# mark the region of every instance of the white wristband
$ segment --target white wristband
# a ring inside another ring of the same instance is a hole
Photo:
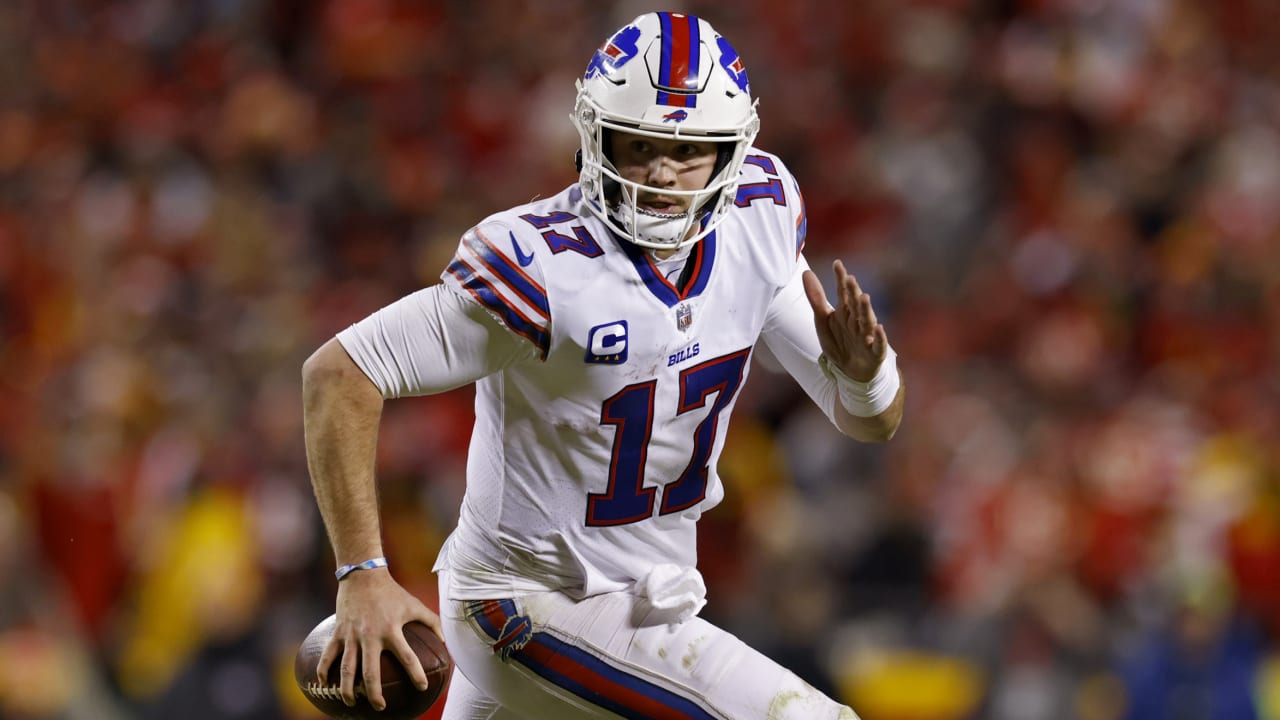
[[[850,414],[859,417],[872,417],[880,414],[891,406],[900,388],[900,380],[896,360],[897,354],[890,346],[874,377],[869,382],[862,382],[851,379],[823,355],[819,359],[819,364],[824,373],[836,383],[840,403]]]
[[[388,560],[384,557],[376,557],[360,563],[345,565],[338,567],[335,572],[335,576],[338,581],[342,580],[353,572],[360,570],[369,570],[388,566]]]

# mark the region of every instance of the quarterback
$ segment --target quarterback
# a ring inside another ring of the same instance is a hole
[[[734,47],[703,19],[662,11],[639,16],[598,47],[580,80],[572,120],[580,135],[579,180],[556,195],[489,216],[464,233],[440,283],[402,298],[338,334],[315,352],[303,368],[306,445],[313,487],[339,565],[335,633],[319,662],[319,673],[340,662],[342,696],[353,704],[358,659],[374,706],[381,707],[377,657],[386,649],[401,659],[421,687],[426,678],[401,633],[403,624],[418,619],[440,632],[456,662],[444,718],[694,718],[698,719],[855,718],[853,712],[698,615],[707,591],[696,568],[696,521],[725,494],[716,469],[731,415],[760,341],[842,433],[864,442],[888,441],[901,422],[905,385],[870,298],[838,261],[834,265],[837,294],[830,300],[803,256],[807,228],[802,193],[782,159],[752,145],[759,126],[745,67]],[[377,431],[384,400],[438,392],[475,383],[475,418],[460,516],[436,563],[441,601],[438,616],[395,582],[382,553],[374,474]]]

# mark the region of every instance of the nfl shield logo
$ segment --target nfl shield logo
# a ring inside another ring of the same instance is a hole
[[[682,303],[676,308],[676,320],[677,328],[681,331],[686,331],[690,326],[692,322],[692,310],[690,306]]]

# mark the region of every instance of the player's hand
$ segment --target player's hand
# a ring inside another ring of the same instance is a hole
[[[877,320],[869,295],[862,291],[855,277],[847,271],[839,259],[833,263],[837,284],[836,307],[830,304],[820,281],[812,271],[805,271],[803,279],[806,294],[814,313],[815,324],[821,347],[828,360],[850,378],[860,382],[867,382],[873,379],[887,353],[888,344],[884,328]]]
[[[428,684],[425,672],[404,636],[403,626],[415,620],[428,626],[443,640],[439,617],[414,596],[397,583],[385,568],[352,573],[339,583],[336,604],[336,624],[332,638],[322,653],[317,667],[318,677],[323,683],[332,662],[340,662],[340,695],[348,707],[356,704],[355,686],[357,663],[362,664],[363,684],[370,704],[377,710],[385,709],[380,673],[381,653],[389,650],[405,668],[415,687],[424,691]]]

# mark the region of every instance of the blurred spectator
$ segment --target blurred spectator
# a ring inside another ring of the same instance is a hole
[[[799,176],[807,200],[812,264],[844,256],[882,310],[913,392],[902,431],[887,447],[846,444],[760,361],[722,460],[730,497],[705,519],[702,546],[713,617],[851,702],[867,718],[1162,718],[1171,700],[1184,718],[1280,718],[1280,232],[1279,14],[1260,0],[1065,0],[736,3],[687,0],[670,7],[705,14],[740,46],[761,103],[761,145],[782,155]],[[22,0],[0,4],[0,569],[9,580],[0,593],[0,716],[30,719],[170,715],[202,707],[213,717],[315,717],[288,679],[293,646],[332,607],[331,559],[310,496],[301,441],[299,367],[310,351],[344,325],[436,277],[471,218],[573,181],[572,84],[593,48],[583,43],[650,7],[631,2],[304,0]],[[430,561],[458,510],[471,395],[464,390],[400,406],[385,417],[380,473],[389,549],[407,586],[434,599]],[[1217,591],[1203,596],[1168,578],[1213,578]],[[251,674],[259,681],[253,697],[224,687]]]
[[[1211,718],[1215,720],[1250,720],[1259,716],[1254,689],[1258,685],[1261,639],[1250,620],[1233,612],[1224,589],[1210,578],[1185,581],[1190,587],[1173,591],[1180,596],[1167,619],[1159,625],[1128,660],[1125,673],[1130,699],[1127,718]]]

